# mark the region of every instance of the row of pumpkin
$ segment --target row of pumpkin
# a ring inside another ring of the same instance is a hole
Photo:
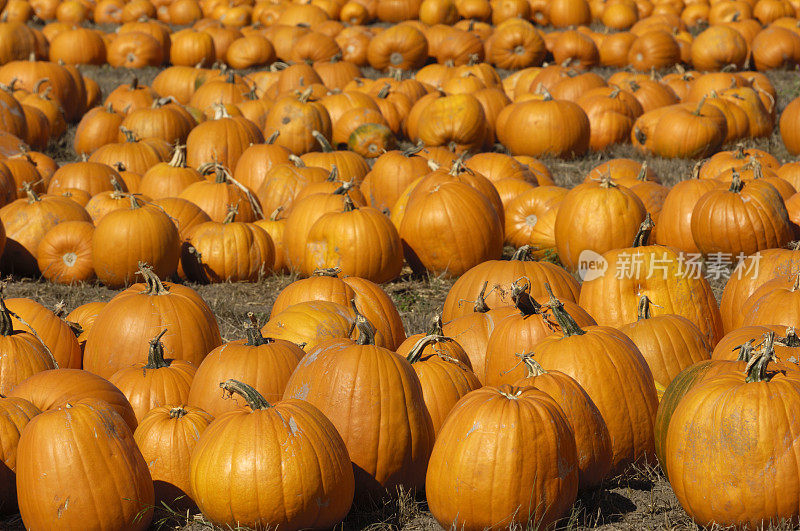
[[[0,266],[8,273],[45,278],[64,285],[96,279],[115,289],[133,283],[140,261],[148,262],[162,279],[176,276],[196,282],[256,281],[268,274],[295,271],[309,277],[315,270],[333,268],[380,284],[398,278],[406,262],[417,273],[456,277],[487,260],[500,259],[504,245],[529,248],[537,259],[554,260],[586,279],[587,258],[630,247],[643,221],[652,224],[653,242],[670,247],[684,260],[702,255],[715,262],[730,262],[758,252],[786,245],[800,233],[800,163],[781,164],[766,151],[742,148],[721,152],[697,164],[693,176],[670,187],[661,184],[658,175],[645,164],[629,159],[612,159],[590,170],[581,184],[570,190],[553,184],[549,171],[538,160],[486,152],[463,160],[442,147],[384,152],[361,180],[342,181],[333,158],[333,171],[303,163],[348,152],[310,153],[299,159],[280,146],[265,144],[248,147],[241,160],[254,159],[263,174],[231,174],[221,165],[208,165],[202,173],[183,165],[183,150],[176,148],[172,162],[156,164],[141,176],[92,161],[67,163],[45,180],[26,157],[12,157],[0,163],[0,177],[6,175],[9,196],[21,175],[24,196],[0,208],[3,250]],[[253,189],[253,178],[262,182]]]
[[[678,258],[676,250],[647,242],[653,225],[644,222],[633,246],[603,254],[612,271],[625,252],[645,264],[628,278],[608,273],[579,285],[572,275],[553,263],[532,261],[524,248],[510,260],[489,260],[469,270],[453,285],[429,332],[408,335],[393,301],[376,283],[326,270],[288,285],[278,296],[263,328],[250,313],[242,340],[223,343],[212,311],[191,287],[162,282],[147,265],[138,271],[144,279],[105,302],[89,302],[65,315],[27,299],[7,299],[0,304],[0,337],[5,355],[0,370],[0,420],[5,480],[0,482],[4,512],[14,512],[16,496],[24,523],[28,529],[96,525],[114,529],[144,529],[149,525],[154,504],[162,502],[179,511],[198,509],[219,525],[276,526],[290,529],[327,528],[344,519],[351,507],[399,488],[424,490],[433,515],[443,525],[477,529],[518,524],[547,526],[566,515],[579,490],[591,489],[634,464],[660,462],[685,510],[700,524],[753,525],[797,517],[798,499],[777,481],[752,482],[766,471],[784,479],[800,476],[794,455],[798,423],[788,414],[800,401],[799,342],[794,328],[800,320],[798,249],[769,249],[745,259],[730,278],[718,307],[705,276],[690,276],[671,266],[662,275],[650,276],[647,265]],[[745,453],[730,440],[747,441]]]

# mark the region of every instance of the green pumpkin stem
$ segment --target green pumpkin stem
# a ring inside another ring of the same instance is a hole
[[[648,245],[650,236],[655,224],[652,219],[650,213],[648,212],[644,220],[641,224],[635,236],[632,247],[642,247]]]
[[[241,396],[246,400],[247,404],[253,411],[267,409],[273,407],[258,391],[251,386],[247,384],[234,379],[229,379],[219,384],[220,388],[224,390],[229,398],[236,394]]]
[[[246,346],[260,346],[274,342],[274,340],[270,338],[264,338],[258,325],[258,322],[253,312],[248,312],[247,315],[249,321],[244,324],[245,332],[247,337]]]
[[[650,311],[651,303],[650,298],[644,295],[639,299],[637,310],[638,320],[649,319],[651,318],[651,309]]]
[[[769,381],[770,377],[767,373],[768,364],[773,361],[776,361],[774,346],[775,335],[774,331],[765,334],[765,339],[762,346],[748,362],[745,371],[746,376],[745,381],[748,383],[752,383],[765,381]]]
[[[530,287],[528,283],[521,282],[522,278],[515,280],[512,285],[511,296],[515,306],[521,313],[525,317],[542,313],[542,306],[534,299],[530,295],[528,291]]]
[[[149,345],[148,362],[142,369],[157,369],[170,366],[170,362],[165,361],[164,354],[163,344],[160,339],[166,334],[167,329],[164,329],[154,338],[150,340]]]
[[[563,333],[564,337],[568,337],[578,335],[582,335],[586,333],[577,323],[571,315],[566,310],[563,304],[553,293],[549,283],[545,283],[545,288],[550,298],[547,304],[547,306],[552,313]]]
[[[359,311],[355,303],[355,299],[351,299],[350,304],[355,316],[354,329],[357,329],[359,334],[356,344],[361,345],[375,345],[375,334],[376,330],[366,317]]]
[[[152,267],[143,262],[139,262],[138,265],[139,268],[137,272],[139,274],[143,277],[147,286],[146,290],[143,293],[147,295],[164,295],[169,294],[169,290],[165,287],[159,277],[154,272]]]

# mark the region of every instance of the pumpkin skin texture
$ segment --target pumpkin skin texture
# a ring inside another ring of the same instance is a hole
[[[122,417],[131,430],[135,430],[137,423],[136,418],[130,403],[122,392],[105,379],[83,370],[75,369],[62,369],[58,368],[40,372],[25,380],[13,388],[8,396],[23,398],[27,400],[43,411],[55,409],[69,403],[75,403],[84,399],[94,399],[101,400],[106,403],[106,407],[114,410]]]
[[[160,507],[162,502],[178,512],[192,511],[197,509],[190,495],[189,470],[190,456],[201,434],[214,419],[211,415],[199,408],[188,406],[175,407],[161,406],[153,409],[142,418],[134,434],[134,439],[148,466],[154,485],[156,506]]]
[[[266,338],[262,336],[255,323],[248,323],[245,328],[248,339],[229,342],[218,347],[209,353],[198,368],[189,393],[187,403],[191,406],[199,407],[216,417],[226,412],[236,410],[242,405],[241,401],[226,399],[218,390],[220,382],[231,378],[249,385],[258,391],[267,401],[276,402],[281,399],[290,376],[305,353],[300,347],[286,340]]]
[[[302,263],[302,273],[309,277],[316,269],[339,268],[344,275],[360,277],[376,283],[385,283],[398,277],[403,265],[403,253],[400,237],[395,227],[387,217],[377,209],[370,207],[356,208],[350,198],[346,196],[343,211],[323,214],[311,227],[306,239],[304,259]]]
[[[147,363],[137,363],[129,367],[122,368],[109,378],[110,382],[123,392],[133,407],[138,422],[140,422],[148,412],[156,407],[186,403],[196,368],[192,363],[181,360],[165,359],[160,337],[168,331],[166,329],[150,342],[150,348]]]
[[[602,415],[610,434],[612,447],[611,474],[622,473],[632,462],[655,462],[653,425],[658,404],[658,399],[652,375],[646,362],[632,341],[616,329],[605,326],[592,326],[581,329],[564,309],[564,305],[554,297],[549,304],[562,332],[548,337],[539,342],[536,347],[536,360],[547,370],[558,370],[572,377],[583,387]]]
[[[354,480],[345,444],[332,423],[313,405],[299,400],[287,400],[271,405],[252,388],[234,380],[228,380],[221,385],[224,390],[245,396],[250,410],[244,408],[221,415],[205,430],[192,453],[190,465],[190,480],[191,490],[201,511],[215,523],[232,526],[241,525],[255,528],[270,527],[290,530],[331,528],[345,517],[353,501]],[[247,486],[242,493],[238,491],[243,482]]]
[[[796,410],[800,405],[800,379],[794,371],[782,372],[779,364],[767,366],[772,352],[770,346],[755,353],[757,357],[744,373],[726,375],[704,380],[686,394],[673,413],[666,438],[666,468],[676,495],[682,506],[699,525],[719,525],[755,528],[783,518],[797,523],[800,516],[800,497],[797,492],[781,487],[780,478],[793,477],[800,473],[798,469],[800,420],[787,412]]]
[[[178,232],[170,217],[161,209],[151,204],[141,205],[136,197],[131,195],[131,208],[112,212],[107,215],[97,224],[92,241],[92,259],[98,279],[111,288],[119,288],[131,284],[141,261],[150,264],[157,275],[165,279],[177,271],[180,247]]]
[[[594,317],[600,325],[617,327],[637,321],[639,297],[646,295],[652,303],[654,315],[673,314],[685,317],[699,328],[711,349],[724,334],[720,313],[709,282],[703,275],[692,272],[689,265],[683,263],[679,251],[668,247],[646,244],[649,236],[646,232],[652,229],[652,222],[648,219],[642,225],[633,246],[608,252],[602,257],[608,265],[606,273],[585,281],[581,288],[580,305]],[[637,272],[635,267],[624,271],[625,263],[641,264]],[[618,278],[617,271],[624,272]]]
[[[415,270],[426,270],[434,275],[444,274],[456,278],[472,267],[487,260],[499,259],[502,252],[503,233],[500,218],[489,200],[481,193],[464,183],[450,182],[411,197],[402,220],[399,231],[404,243],[407,260]],[[439,234],[439,238],[431,239],[430,234]]]
[[[578,270],[582,253],[589,251],[599,254],[629,246],[646,214],[646,210],[640,199],[628,188],[617,186],[607,178],[598,183],[587,183],[576,186],[563,198],[556,217],[554,234],[559,258],[566,268],[573,271]]]
[[[736,257],[742,253],[746,256],[766,249],[782,247],[792,239],[793,235],[786,207],[780,195],[772,185],[758,180],[742,182],[735,173],[729,189],[719,188],[709,192],[699,199],[692,213],[692,235],[700,251],[705,255],[720,252]]]
[[[509,261],[494,260],[481,263],[470,269],[457,280],[450,289],[445,300],[442,317],[446,322],[473,313],[473,307],[468,302],[476,301],[486,281],[490,289],[489,293],[483,293],[484,303],[492,308],[514,304],[508,295],[514,281],[523,278],[529,282],[531,296],[546,300],[547,295],[543,285],[548,282],[556,296],[563,300],[577,302],[579,295],[580,285],[566,270],[549,262],[537,262],[532,260],[531,247],[523,246],[518,249]]]
[[[472,392],[460,400],[447,419],[433,449],[426,480],[426,494],[431,512],[442,526],[466,530],[503,529],[535,522],[545,528],[561,517],[575,501],[578,485],[578,468],[574,436],[570,426],[556,402],[544,392],[531,387],[485,387]],[[484,459],[485,455],[493,455],[494,459]]]
[[[705,338],[697,326],[684,317],[670,314],[650,316],[650,301],[645,294],[640,300],[638,321],[619,327],[620,331],[626,334],[637,346],[650,367],[657,388],[665,389],[681,371],[697,362],[709,359],[710,350]]]
[[[27,529],[143,530],[149,527],[153,514],[154,495],[153,484],[145,462],[134,441],[132,433],[121,417],[99,400],[85,399],[41,413],[29,422],[19,442],[17,461],[18,494],[21,516]]]
[[[84,369],[104,377],[109,377],[122,368],[146,360],[149,349],[149,339],[165,329],[169,330],[162,339],[166,356],[176,360],[187,360],[198,366],[209,351],[222,343],[216,319],[208,306],[194,290],[188,287],[170,283],[162,284],[151,271],[144,271],[146,284],[136,284],[116,296],[102,309],[89,332],[84,353]]]
[[[434,439],[434,430],[430,416],[425,408],[422,388],[414,370],[405,358],[391,351],[374,345],[374,331],[361,315],[357,322],[359,333],[358,343],[337,343],[331,348],[325,348],[303,358],[287,384],[284,399],[298,398],[317,406],[333,423],[345,441],[354,469],[357,500],[380,499],[400,485],[408,489],[422,489],[425,483],[425,473]],[[382,403],[382,408],[374,408],[375,403]],[[385,441],[392,441],[390,446],[384,445]]]
[[[561,408],[575,435],[579,473],[579,491],[598,487],[610,471],[612,453],[610,436],[604,420],[597,407],[582,387],[571,377],[559,371],[545,371],[531,356],[524,356],[522,359],[527,369],[527,376],[517,381],[515,387],[535,387],[547,393]]]
[[[0,438],[3,442],[0,452],[0,499],[0,514],[5,515],[14,513],[18,511],[16,485],[16,473],[17,451],[19,439],[23,430],[29,421],[41,412],[38,408],[25,399],[19,398],[0,398]]]

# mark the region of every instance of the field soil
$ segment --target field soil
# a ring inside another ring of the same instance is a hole
[[[562,522],[563,529],[609,529],[630,530],[653,529],[697,529],[680,506],[669,484],[657,466],[633,470],[623,478],[612,479],[599,489],[581,494],[571,512]],[[242,326],[248,312],[254,312],[261,323],[268,319],[273,302],[280,291],[297,277],[287,275],[267,277],[256,283],[192,285],[208,303],[217,317],[224,341],[243,338]],[[413,496],[406,492],[398,492],[379,506],[354,509],[339,529],[350,530],[365,529],[442,530],[428,510],[423,495]],[[440,312],[453,279],[412,276],[408,269],[401,278],[384,286],[399,308],[408,334],[423,332],[435,313]],[[577,160],[542,159],[551,170],[558,185],[571,187],[582,181],[591,168],[611,158],[626,157],[647,161],[667,186],[689,177],[695,161],[672,160],[643,156],[628,145],[620,145],[603,152],[593,152]],[[6,278],[6,297],[29,297],[49,307],[63,301],[68,311],[88,301],[108,301],[118,292],[96,284],[73,286],[53,285],[38,279]],[[137,71],[105,67],[81,67],[83,73],[99,82],[105,95],[122,83],[128,83],[136,76],[141,84],[149,84],[161,69],[147,68]],[[179,515],[162,508],[154,518],[153,529],[218,529],[198,515]],[[800,78],[796,72],[777,72],[768,74],[778,92],[778,113],[800,93]],[[74,123],[64,137],[51,143],[48,153],[61,163],[79,160],[72,148],[75,127]],[[783,162],[791,160],[775,128],[772,136],[743,143],[744,147],[756,147],[768,151]],[[16,530],[24,528],[18,515],[0,521],[0,529]],[[712,282],[718,300],[726,281],[722,279]],[[794,529],[788,524],[770,529]],[[606,77],[612,72],[598,69],[599,73]]]

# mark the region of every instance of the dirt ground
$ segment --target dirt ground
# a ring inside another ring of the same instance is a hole
[[[597,490],[581,494],[571,513],[562,523],[563,529],[696,529],[695,525],[681,508],[669,485],[657,468],[634,471],[624,479],[616,478]],[[262,322],[266,320],[277,293],[296,278],[285,275],[266,278],[255,284],[192,285],[208,303],[218,318],[223,338],[229,340],[242,338],[241,326],[248,311],[254,312]],[[430,530],[441,529],[428,510],[423,497],[400,492],[380,506],[354,509],[340,528],[344,530],[369,529]],[[433,315],[440,310],[452,280],[441,278],[418,278],[408,274],[384,286],[397,305],[408,334],[424,331]],[[625,144],[569,162],[544,159],[558,184],[570,187],[580,182],[591,168],[611,158],[624,157],[647,160],[665,184],[670,185],[689,177],[694,161],[643,157],[630,146]],[[89,301],[98,300],[107,301],[117,293],[100,285],[58,286],[35,279],[9,278],[6,290],[7,297],[30,297],[50,307],[63,300],[68,310]],[[135,75],[143,84],[149,84],[160,69],[152,68],[132,71],[105,67],[81,67],[84,73],[99,82],[105,95],[119,83],[128,83]],[[800,94],[800,79],[796,72],[769,73],[778,93],[778,111]],[[199,516],[174,515],[162,510],[154,521],[153,528],[217,529]],[[76,126],[72,125],[63,138],[50,144],[49,154],[61,163],[78,160],[71,146]],[[782,161],[792,160],[783,145],[777,130],[771,137],[745,142],[744,146],[765,149]],[[17,516],[0,522],[0,529],[25,529]],[[714,286],[718,299],[724,285],[724,281]],[[788,525],[771,529],[793,529]],[[599,71],[607,77],[610,72]]]

